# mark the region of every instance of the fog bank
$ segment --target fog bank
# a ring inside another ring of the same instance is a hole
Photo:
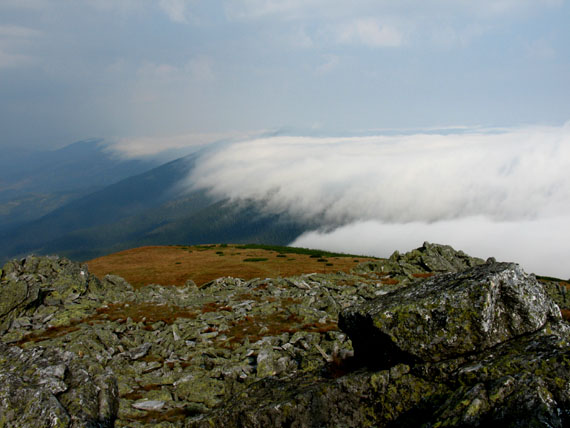
[[[355,223],[341,227],[331,232],[307,232],[290,244],[294,246],[383,257],[388,257],[394,251],[406,252],[418,247],[425,241],[447,244],[470,255],[485,259],[491,256],[495,257],[500,261],[510,261],[520,263],[526,271],[566,279],[570,278],[569,252],[570,232],[568,217],[557,217],[532,221],[494,222],[483,217],[474,217],[431,223],[416,222],[403,224],[388,224],[372,221]]]
[[[300,242],[339,242],[338,250],[380,253],[397,249],[407,250],[419,246],[423,240],[449,243],[481,255],[524,262],[531,268],[547,274],[561,271],[544,254],[563,252],[568,260],[566,228],[570,215],[570,123],[557,127],[529,127],[501,130],[467,130],[451,133],[429,132],[406,135],[384,135],[360,137],[326,138],[287,136],[260,138],[226,144],[204,153],[188,180],[190,189],[208,189],[215,197],[246,198],[262,201],[267,213],[283,213],[329,230],[341,227],[331,234],[312,233],[300,238]],[[380,245],[367,250],[363,244],[369,236]],[[528,264],[532,258],[541,258],[543,265]]]

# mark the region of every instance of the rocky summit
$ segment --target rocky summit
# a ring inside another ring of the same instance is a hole
[[[422,247],[405,254],[394,253],[389,259],[359,264],[351,273],[309,274],[286,278],[260,278],[247,281],[226,276],[197,287],[189,280],[184,287],[150,285],[136,289],[118,276],[95,277],[83,266],[59,257],[31,257],[7,263],[0,271],[0,427],[439,427],[489,426],[522,427],[561,427],[570,426],[570,329],[558,305],[566,309],[566,283],[529,276],[517,265],[473,258],[448,246],[425,243]]]

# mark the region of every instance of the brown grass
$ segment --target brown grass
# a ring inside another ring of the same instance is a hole
[[[129,302],[112,304],[97,309],[95,313],[80,319],[72,319],[69,324],[58,326],[53,326],[41,331],[30,332],[14,344],[19,346],[29,342],[34,343],[57,338],[73,332],[79,330],[83,324],[94,325],[92,324],[108,321],[124,322],[129,318],[134,322],[143,322],[145,325],[145,329],[152,331],[153,329],[151,324],[161,321],[167,324],[173,324],[176,319],[182,318],[193,319],[197,317],[197,312],[189,309],[177,306],[158,304],[146,302]],[[216,306],[216,310],[232,310],[225,306]]]
[[[266,336],[278,336],[283,333],[293,334],[299,331],[321,333],[338,330],[338,326],[336,322],[328,322],[323,324],[317,323],[303,323],[303,319],[295,314],[284,312],[279,312],[256,317],[247,316],[240,320],[233,322],[229,329],[222,332],[228,336],[228,345],[230,346],[244,343],[246,336],[251,343],[257,341]],[[265,328],[264,332],[261,331]]]
[[[182,307],[144,302],[136,303],[132,301],[127,303],[119,303],[113,304],[97,309],[97,315],[91,317],[92,320],[107,320],[120,322],[124,322],[129,318],[135,322],[142,322],[149,324],[161,321],[167,324],[172,324],[176,319],[183,318],[194,319],[198,315],[193,311]]]
[[[411,275],[415,278],[427,278],[431,277],[435,275],[435,273],[431,272],[427,272],[429,273],[415,273]]]
[[[100,277],[110,273],[123,277],[136,288],[149,284],[173,285],[182,286],[189,278],[199,285],[220,277],[231,276],[246,279],[299,275],[305,273],[327,273],[341,271],[348,272],[355,264],[351,257],[327,257],[328,262],[333,266],[328,266],[314,258],[304,254],[294,254],[294,261],[289,257],[277,257],[279,252],[261,249],[249,249],[243,252],[234,245],[228,245],[224,247],[216,246],[205,247],[153,246],[136,248],[98,258],[87,262],[90,271]],[[247,258],[266,258],[267,260],[255,262],[243,262]],[[361,263],[374,259],[360,258]],[[218,254],[222,248],[224,255]]]
[[[38,332],[32,332],[27,334],[21,339],[14,344],[20,346],[24,344],[29,342],[34,343],[57,338],[73,332],[78,330],[81,328],[77,325],[83,321],[81,320],[74,320],[68,325],[64,325],[55,327],[50,327],[45,330]]]

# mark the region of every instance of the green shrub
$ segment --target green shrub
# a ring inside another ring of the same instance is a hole
[[[324,257],[363,257],[363,255],[358,255],[341,253],[337,253],[320,250],[309,249],[305,248],[272,245],[256,244],[246,244],[237,246],[234,248],[241,249],[262,249],[267,250],[274,251],[285,254],[298,254],[313,255],[317,258]]]

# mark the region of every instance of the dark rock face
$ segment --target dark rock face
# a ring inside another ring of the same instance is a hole
[[[480,352],[491,347],[524,334],[533,332],[543,327],[548,319],[561,319],[560,310],[545,293],[544,289],[533,276],[526,275],[519,266],[514,264],[490,262],[458,273],[437,276],[401,289],[363,304],[351,307],[340,314],[338,326],[350,336],[357,356],[362,355],[371,365],[380,366],[403,360],[435,362],[465,354]]]
[[[441,374],[452,380],[456,388],[430,418],[430,422],[426,427],[447,426],[472,426],[545,427],[566,427],[570,422],[570,354],[569,342],[570,332],[567,324],[560,322],[554,322],[549,326],[531,334],[519,337],[470,358],[450,373],[450,365],[432,366],[425,365],[424,369],[441,370]],[[458,360],[451,364],[459,364]]]
[[[113,427],[119,405],[117,385],[113,375],[96,364],[86,364],[76,358],[74,354],[53,349],[36,348],[28,351],[17,347],[0,344],[0,426],[6,427],[39,428],[47,427],[96,428]]]
[[[215,427],[435,427],[452,426],[559,427],[570,426],[570,330],[542,285],[515,265],[474,259],[449,247],[426,243],[419,249],[378,262],[374,268],[360,264],[353,274],[311,274],[288,278],[244,280],[222,277],[200,288],[190,283],[182,288],[151,285],[135,290],[120,277],[108,276],[98,281],[84,267],[61,258],[29,258],[8,263],[0,272],[0,427]]]

